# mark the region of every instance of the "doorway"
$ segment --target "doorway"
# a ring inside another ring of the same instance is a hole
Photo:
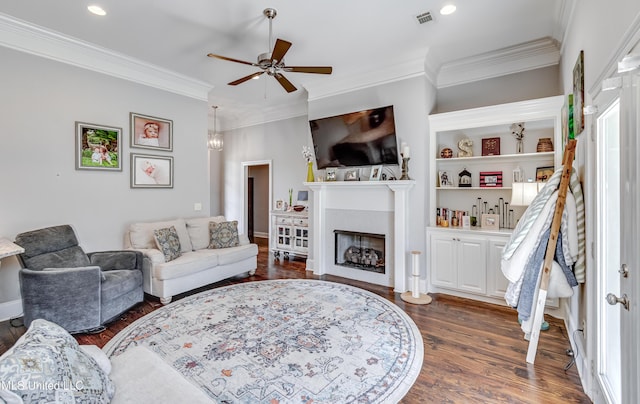
[[[640,359],[640,348],[637,342],[640,337],[640,318],[638,300],[640,296],[640,283],[637,279],[639,272],[640,252],[636,243],[640,235],[640,165],[638,161],[640,150],[640,77],[640,62],[634,72],[621,74],[616,97],[598,117],[596,142],[597,160],[597,249],[596,321],[595,333],[596,355],[595,365],[597,386],[604,398],[604,402],[613,404],[638,402],[640,398],[639,390],[640,374],[638,370]]]
[[[269,214],[271,210],[272,181],[271,166],[271,161],[255,161],[251,162],[243,162],[243,182],[244,180],[243,212],[246,225],[245,232],[253,243],[257,239],[268,239],[270,234],[270,225]]]

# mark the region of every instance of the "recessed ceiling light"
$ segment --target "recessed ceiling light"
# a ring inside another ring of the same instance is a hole
[[[456,10],[456,6],[452,4],[447,4],[440,9],[440,14],[443,15],[449,15],[455,12]]]
[[[105,16],[106,15],[106,11],[104,9],[97,5],[91,5],[86,8],[90,11],[90,12],[96,15],[103,16]]]

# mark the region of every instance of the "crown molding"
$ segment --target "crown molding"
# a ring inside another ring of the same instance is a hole
[[[437,88],[443,88],[506,75],[550,66],[558,64],[561,56],[556,41],[550,37],[537,40],[506,48],[443,64],[440,69],[437,82]]]
[[[430,78],[425,69],[425,59],[423,54],[422,56],[391,65],[385,66],[376,65],[374,70],[354,72],[340,76],[336,76],[329,82],[324,82],[320,80],[315,80],[304,85],[309,95],[309,101],[312,101],[338,95],[402,80],[426,75],[428,79],[432,80],[433,74]]]
[[[189,97],[204,101],[208,100],[208,93],[213,87],[212,85],[142,61],[54,31],[49,30],[5,14],[0,13],[0,45],[6,47],[82,68]]]

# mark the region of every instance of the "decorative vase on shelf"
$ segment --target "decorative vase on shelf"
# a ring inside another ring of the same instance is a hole
[[[309,182],[314,182],[314,181],[313,162],[307,162],[308,169],[307,170],[307,176],[306,181]]]
[[[523,153],[524,149],[523,143],[523,139],[517,139],[516,148],[516,153],[521,154],[519,153]]]

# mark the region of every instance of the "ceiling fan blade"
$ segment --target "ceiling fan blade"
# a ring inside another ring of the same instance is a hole
[[[287,79],[281,74],[279,73],[275,73],[274,76],[285,90],[289,93],[297,90],[297,88]]]
[[[306,73],[325,74],[332,74],[332,66],[286,66],[282,68],[283,71],[292,72]]]
[[[209,57],[216,58],[228,61],[254,66],[258,66],[258,64],[250,62],[240,60],[210,53],[206,55]]]
[[[245,82],[249,80],[264,74],[264,71],[260,71],[247,76],[241,78],[231,82],[227,84],[230,85],[234,85],[234,86]]]
[[[271,62],[279,63],[283,60],[285,55],[289,49],[291,47],[292,43],[281,39],[277,39],[273,50],[271,58]]]

